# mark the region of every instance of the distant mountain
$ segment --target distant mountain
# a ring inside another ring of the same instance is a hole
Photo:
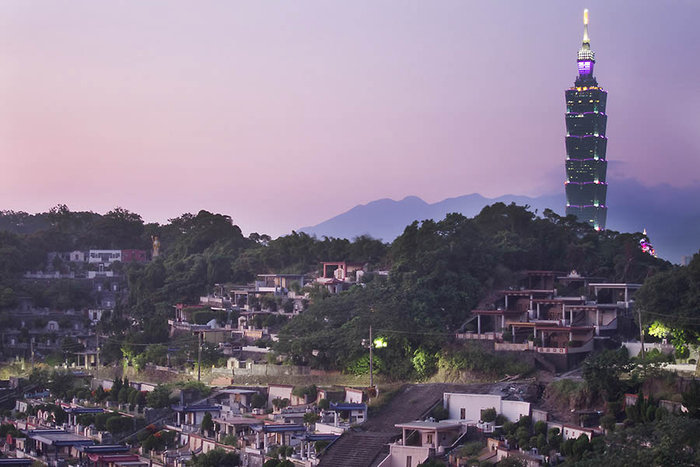
[[[506,195],[496,198],[486,198],[479,194],[471,194],[453,198],[449,198],[433,204],[429,204],[415,196],[409,196],[399,201],[388,199],[380,199],[364,205],[359,205],[341,214],[312,227],[303,227],[300,231],[319,236],[350,238],[365,234],[387,241],[391,241],[403,232],[406,226],[416,220],[434,219],[438,220],[444,218],[447,213],[454,212],[459,212],[468,217],[472,217],[479,213],[484,206],[499,202],[527,205],[541,213],[546,207],[564,204],[563,196],[554,196],[534,198],[524,196]]]
[[[625,232],[639,232],[646,228],[652,243],[661,257],[677,263],[686,255],[697,253],[700,248],[700,183],[680,188],[663,185],[647,187],[632,179],[619,179],[609,181],[608,202],[609,207],[607,225],[609,229]],[[314,226],[301,228],[300,231],[319,236],[350,238],[365,234],[390,242],[403,232],[404,228],[415,220],[442,219],[447,213],[458,212],[468,217],[472,217],[479,213],[484,206],[499,202],[527,205],[540,214],[547,207],[560,214],[564,214],[565,196],[561,194],[532,197],[513,195],[506,195],[495,198],[487,198],[479,194],[470,194],[430,204],[415,196],[410,196],[398,201],[382,199],[358,206]]]

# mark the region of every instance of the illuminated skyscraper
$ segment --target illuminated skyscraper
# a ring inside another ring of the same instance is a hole
[[[598,84],[593,74],[596,54],[591,50],[588,32],[588,10],[585,10],[583,43],[578,53],[578,76],[573,87],[565,91],[567,109],[566,118],[566,179],[565,183],[567,200],[566,215],[574,215],[582,222],[587,222],[597,230],[605,229],[607,211],[606,200],[607,185],[606,180],[607,163],[606,158],[606,105],[607,93]]]

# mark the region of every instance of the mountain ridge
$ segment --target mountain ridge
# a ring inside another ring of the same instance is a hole
[[[665,184],[646,186],[633,179],[610,180],[607,202],[609,206],[607,224],[608,229],[624,232],[640,232],[645,229],[660,256],[676,263],[682,262],[682,257],[697,253],[700,246],[700,191],[700,182],[684,187],[675,187]],[[301,227],[298,231],[318,236],[352,238],[362,235],[367,235],[387,241],[391,241],[402,233],[406,226],[417,220],[442,219],[447,213],[458,212],[468,217],[476,216],[484,206],[499,202],[529,205],[532,210],[541,214],[546,207],[561,215],[564,215],[565,197],[562,193],[532,196],[508,194],[492,198],[485,197],[477,192],[446,199],[430,204],[413,194],[399,200],[383,198],[359,205],[313,226]]]

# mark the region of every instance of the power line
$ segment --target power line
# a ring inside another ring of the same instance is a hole
[[[121,344],[124,344],[132,346],[142,346],[147,347],[145,346],[160,345],[168,345],[170,342],[164,342],[142,343],[136,343],[126,342],[126,338],[122,339],[117,339],[112,337],[102,336],[102,339]],[[181,340],[184,343],[195,343],[197,339],[190,339],[192,340],[186,339]]]
[[[449,336],[453,336],[457,333],[453,332],[440,332],[410,331],[401,330],[379,329],[375,329],[375,331],[390,333],[412,334],[419,335],[428,335]]]
[[[671,315],[662,313],[645,311],[641,311],[642,315],[648,315],[659,316],[671,319],[676,321],[691,322],[695,322],[700,324],[700,317],[678,316]]]

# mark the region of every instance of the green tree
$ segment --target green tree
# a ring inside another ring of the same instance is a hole
[[[162,408],[170,406],[170,395],[171,391],[169,387],[164,385],[158,385],[153,391],[149,392],[146,396],[146,406],[153,408]]]
[[[121,378],[117,377],[113,380],[112,385],[110,392],[109,399],[117,403],[119,394],[123,386],[123,382]]]
[[[700,383],[694,379],[691,383],[687,391],[682,394],[682,398],[683,404],[688,411],[688,415],[694,418],[700,418]]]
[[[589,388],[594,392],[603,392],[606,396],[608,400],[616,400],[620,398],[624,388],[620,378],[621,374],[629,369],[629,359],[624,348],[617,351],[609,350],[605,350],[595,355],[588,357],[583,364],[583,376]]]
[[[264,408],[267,403],[267,399],[262,395],[258,393],[256,393],[251,396],[251,401],[250,403],[252,408]]]
[[[489,409],[485,409],[481,410],[481,420],[488,423],[488,422],[492,422],[496,420],[497,415],[498,415],[495,408],[487,408]]]
[[[272,405],[278,410],[280,410],[290,405],[290,400],[286,398],[276,398],[272,400]]]
[[[304,414],[303,419],[304,423],[308,425],[311,425],[317,422],[320,418],[320,416],[314,412],[308,412]]]
[[[617,422],[615,415],[609,413],[600,418],[600,425],[607,430],[612,430],[615,428],[616,420]]]
[[[582,434],[577,438],[572,447],[572,453],[575,458],[581,458],[585,452],[590,449],[590,442],[588,436]]]
[[[602,464],[614,466],[641,465],[676,466],[685,466],[698,465],[700,458],[698,451],[700,436],[700,420],[670,414],[666,417],[653,423],[637,424],[629,427],[617,429],[606,437],[604,441],[604,448],[594,446],[600,442],[593,443],[593,449],[587,453],[585,457],[575,464],[582,466],[598,466]]]
[[[124,386],[119,391],[117,399],[120,404],[122,404],[127,403],[129,394],[129,388]]]
[[[194,455],[187,465],[194,467],[234,467],[240,465],[240,458],[237,453],[229,451],[228,452],[221,449],[214,449],[204,454],[198,455]]]
[[[544,421],[539,420],[541,421],[536,422],[533,427],[534,434],[540,435],[538,434],[546,435],[547,433],[547,423]]]
[[[446,467],[445,463],[439,460],[432,458],[430,458],[425,461],[419,464],[418,463],[418,467]]]
[[[221,443],[227,445],[232,446],[236,446],[238,443],[238,437],[234,434],[228,434],[221,439]]]
[[[696,345],[700,342],[700,324],[694,318],[700,306],[700,254],[695,254],[687,267],[677,267],[654,275],[644,282],[643,286],[635,295],[635,306],[641,310],[643,323],[650,323],[649,330],[651,335],[659,337],[669,336],[678,353],[687,354],[687,346],[691,344]]]
[[[214,428],[214,424],[213,419],[211,413],[207,411],[205,413],[201,423],[201,432],[208,435],[211,433]]]
[[[54,370],[51,374],[50,378],[46,387],[50,390],[51,394],[59,398],[67,399],[72,398],[75,392],[76,385],[81,383],[71,372],[67,371]]]
[[[134,424],[133,418],[129,417],[124,417],[117,415],[107,418],[105,425],[106,429],[112,434],[115,435],[127,432],[133,430]]]
[[[498,467],[526,467],[526,463],[521,460],[514,457],[507,457],[498,462]]]

